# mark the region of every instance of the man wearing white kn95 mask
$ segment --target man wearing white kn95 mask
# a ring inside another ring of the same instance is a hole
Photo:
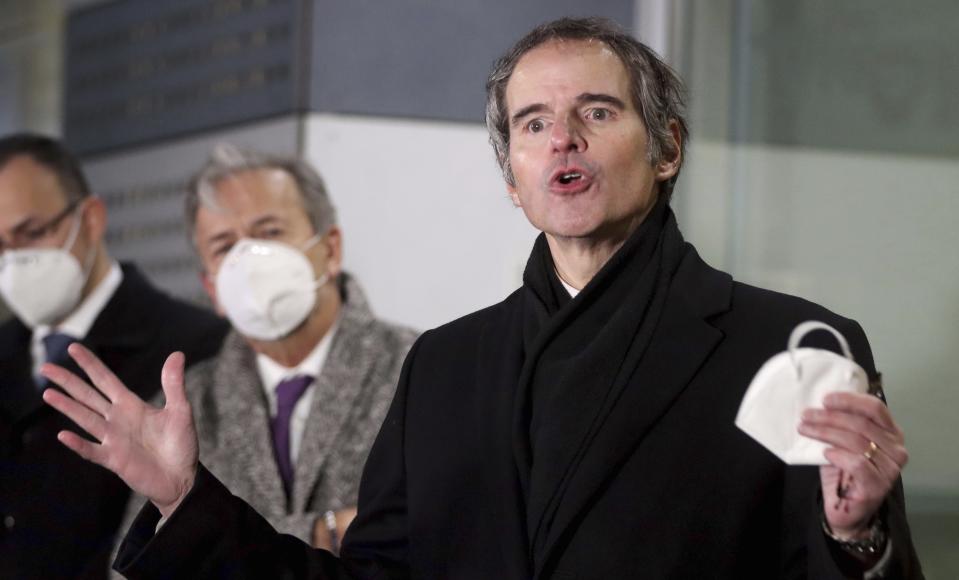
[[[38,375],[39,366],[47,361],[70,365],[66,350],[71,341],[81,342],[100,356],[112,360],[117,375],[126,377],[142,397],[151,397],[159,390],[158,373],[169,350],[183,350],[192,363],[215,353],[227,329],[226,324],[212,313],[172,299],[154,288],[132,264],[119,264],[110,256],[104,240],[108,207],[92,193],[76,159],[56,140],[39,135],[17,134],[0,138],[0,295],[14,317],[0,326],[0,522],[0,578],[15,580],[41,578],[107,578],[110,552],[129,492],[123,482],[106,470],[77,460],[56,444],[56,432],[72,424],[43,404],[41,394],[54,385]]]
[[[218,355],[192,368],[186,375],[186,387],[199,432],[199,450],[205,464],[280,531],[334,551],[354,514],[362,466],[391,401],[405,356],[417,333],[375,318],[357,281],[341,270],[342,238],[333,207],[320,176],[304,161],[278,158],[221,144],[192,181],[185,201],[188,230],[202,266],[202,281],[217,310],[228,318],[233,328]],[[132,522],[143,502],[134,500],[129,503],[126,523]]]

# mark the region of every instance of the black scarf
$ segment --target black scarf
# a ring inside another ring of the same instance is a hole
[[[519,477],[527,499],[527,525],[533,562],[542,557],[543,544],[571,477],[626,384],[635,382],[631,375],[640,362],[662,312],[669,284],[680,260],[685,245],[667,201],[660,199],[640,226],[576,297],[571,299],[558,278],[545,235],[538,236],[524,273],[523,341],[525,356],[519,378],[515,421]]]

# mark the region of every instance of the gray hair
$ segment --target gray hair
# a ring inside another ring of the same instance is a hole
[[[549,41],[562,40],[591,40],[603,42],[619,57],[630,77],[631,98],[646,127],[648,140],[647,162],[656,164],[666,155],[675,154],[670,126],[670,121],[676,121],[680,131],[680,164],[684,161],[686,144],[689,132],[685,114],[685,88],[679,76],[647,46],[638,41],[613,22],[600,18],[571,19],[563,18],[537,26],[521,39],[504,55],[495,62],[487,81],[486,124],[497,161],[507,182],[516,185],[509,159],[509,114],[505,100],[506,87],[519,60],[529,51]],[[662,191],[669,197],[678,176],[679,171],[662,186]]]
[[[215,185],[218,181],[240,172],[261,169],[278,169],[289,175],[295,182],[305,211],[316,233],[325,234],[336,224],[336,212],[321,176],[307,163],[301,159],[274,156],[250,150],[244,150],[229,144],[220,144],[215,147],[206,163],[189,182],[185,203],[185,215],[188,234],[192,242],[195,232],[197,212],[200,206],[217,207]]]

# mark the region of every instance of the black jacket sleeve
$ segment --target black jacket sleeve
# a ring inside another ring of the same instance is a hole
[[[882,517],[886,526],[888,539],[891,543],[893,552],[888,563],[882,570],[881,578],[885,580],[915,580],[924,578],[912,540],[906,517],[902,482],[901,477],[890,493],[881,509]],[[821,526],[822,502],[819,487],[818,469],[810,469],[815,475],[814,480],[817,485],[814,501],[805,503],[813,513],[806,523],[806,545],[808,552],[808,571],[807,576],[808,580],[859,578],[852,561],[825,536]],[[868,341],[860,325],[854,321],[846,319],[837,329],[846,337],[855,359],[866,372],[871,381],[878,381],[878,375]],[[795,479],[806,477],[797,470],[791,477]],[[825,348],[836,348],[823,345],[816,345]],[[885,401],[883,393],[878,394]]]

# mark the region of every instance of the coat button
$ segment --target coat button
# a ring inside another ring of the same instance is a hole
[[[14,517],[12,515],[8,515],[3,518],[3,523],[6,530],[12,530],[15,526],[16,522]]]

